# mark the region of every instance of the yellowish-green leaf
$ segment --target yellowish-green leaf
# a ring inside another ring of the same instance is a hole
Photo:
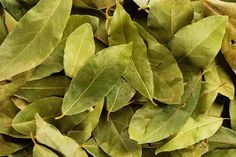
[[[52,151],[44,146],[37,144],[35,144],[33,150],[33,157],[58,157],[58,155],[57,155]]]

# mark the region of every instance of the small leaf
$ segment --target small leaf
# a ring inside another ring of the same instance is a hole
[[[77,28],[74,32],[71,33],[66,42],[64,58],[64,67],[66,75],[72,78],[74,78],[77,74],[78,72],[81,68],[86,62],[95,52],[95,43],[94,43],[92,27],[88,24],[86,23]]]
[[[62,110],[62,115],[71,115],[75,114],[80,113],[87,110],[91,107],[95,105],[103,98],[107,95],[112,88],[115,83],[117,82],[124,72],[130,60],[132,49],[132,44],[125,44],[127,45],[122,45],[110,47],[103,50],[98,53],[87,62],[80,70],[77,75],[72,81],[63,101]]]
[[[189,119],[181,129],[177,132],[175,136],[174,136],[165,144],[160,148],[157,149],[156,152],[157,153],[163,152],[176,150],[181,149],[196,143],[200,141],[210,137],[215,134],[215,133],[219,128],[222,124],[223,120],[224,119],[211,116],[204,115],[200,115],[194,119],[193,118],[189,118]]]
[[[49,121],[55,123],[55,122],[54,118],[60,114],[60,110],[62,102],[62,99],[60,98],[54,97],[50,97],[48,98],[42,99],[33,103],[29,105],[18,113],[15,117],[12,123],[12,125],[16,130],[25,135],[30,135],[31,132],[35,132],[36,131],[36,127],[35,120],[34,118],[36,113],[38,113],[47,121]]]
[[[33,157],[58,157],[58,155],[57,155],[53,152],[47,148],[41,145],[37,144],[35,144],[33,150]]]
[[[82,147],[94,157],[109,157],[108,155],[101,150],[101,147],[100,149],[94,138],[92,138],[90,139],[83,144]]]
[[[234,99],[230,101],[229,114],[230,112],[230,120],[231,128],[234,130],[236,130],[236,98],[234,98]]]
[[[87,155],[79,145],[78,143],[77,143],[72,139],[66,136],[64,136],[53,126],[47,123],[37,114],[36,113],[35,120],[36,118],[37,129],[36,134],[36,138],[38,141],[39,142],[53,149],[58,151],[64,155],[66,157],[87,157]]]
[[[170,43],[170,48],[171,46],[172,53],[175,57],[177,59],[178,63],[182,62],[186,62],[193,65],[197,66],[200,68],[204,68],[208,66],[214,59],[220,49],[222,41],[224,35],[227,22],[227,17],[221,16],[211,16],[198,21],[198,22],[192,24],[185,27],[180,30],[175,34],[173,39]]]

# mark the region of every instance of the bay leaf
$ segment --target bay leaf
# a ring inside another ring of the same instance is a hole
[[[33,150],[33,157],[58,157],[58,155],[57,155],[52,151],[46,147],[38,144],[35,144]]]
[[[17,91],[14,95],[18,97],[26,100],[29,102],[33,102],[38,100],[44,98],[52,96],[56,96],[63,97],[69,85],[70,81],[69,79],[64,76],[51,76],[38,80],[30,81],[26,82],[26,84]]]
[[[10,98],[15,105],[18,109],[23,110],[29,103],[26,101],[17,97],[14,97],[14,96]]]
[[[107,121],[107,117],[103,114],[101,118],[97,127],[94,132],[94,137],[97,142],[97,144],[101,147],[104,152],[111,156],[124,157],[141,157],[141,146],[137,144],[134,140],[129,139],[129,135],[127,129],[130,120],[132,116],[133,112],[129,107],[125,107],[118,111],[110,114],[109,121]]]
[[[0,113],[1,113],[11,118],[14,118],[17,113],[18,113],[18,110],[14,104],[10,99],[5,99],[5,100],[0,102]]]
[[[128,82],[131,86],[132,86],[139,92],[146,97],[152,101],[153,97],[154,90],[153,81],[153,75],[150,64],[147,57],[147,49],[145,44],[143,40],[140,36],[138,32],[138,30],[134,23],[132,22],[131,18],[121,5],[117,2],[116,9],[112,17],[109,25],[107,29],[108,33],[108,37],[109,45],[115,45],[124,44],[129,42],[133,42],[133,48],[132,59],[124,75],[124,77]]]
[[[62,36],[63,31],[65,27],[70,13],[72,0],[55,0],[53,1],[41,0],[34,8],[27,12],[25,16],[19,21],[15,28],[6,38],[0,47],[0,55],[1,59],[0,64],[0,80],[4,80],[22,72],[29,70],[35,67],[44,61],[52,52],[59,42]],[[46,43],[49,46],[45,46]],[[53,26],[53,31],[51,30]]]
[[[93,157],[109,157],[108,155],[101,150],[101,147],[100,149],[94,138],[92,138],[90,139],[83,144],[82,145],[83,148],[87,150],[86,151],[90,153]]]
[[[3,18],[0,18],[0,44],[3,42],[7,35],[7,30],[6,25]]]
[[[171,40],[173,36],[178,30],[187,25],[190,24],[193,18],[193,7],[190,0],[157,0],[159,1],[154,0],[150,0],[149,5],[150,11],[148,15],[148,19],[147,22],[149,26],[153,29],[157,29],[156,30],[159,35],[158,40],[165,43]]]
[[[128,82],[123,79],[120,79],[114,86],[107,96],[106,97],[106,107],[108,111],[109,112],[108,115],[110,112],[114,112],[117,111],[125,106],[129,105],[129,102],[131,99],[135,94],[135,89],[127,83]]]
[[[225,127],[221,126],[219,130],[214,134],[216,135],[214,135],[208,139],[209,145],[209,151],[212,151],[218,149],[226,149],[235,148],[236,150],[236,133],[235,131]]]
[[[140,144],[157,142],[162,140],[172,135],[180,129],[185,123],[191,115],[197,103],[199,94],[200,93],[201,85],[200,76],[193,78],[193,80],[186,85],[185,89],[185,93],[183,94],[181,102],[179,106],[169,105],[161,108],[151,105],[147,105],[147,104],[135,112],[134,116],[133,116],[129,125],[129,130],[130,138],[136,140]]]
[[[83,157],[87,157],[87,155],[85,152],[77,142],[72,139],[68,137],[61,134],[59,130],[57,130],[54,126],[47,123],[38,115],[40,114],[36,114],[35,118],[36,118],[37,129],[36,133],[36,137],[37,141],[63,154],[63,156],[68,157],[76,157],[74,156]]]
[[[8,12],[4,10],[4,16],[6,28],[7,28],[7,32],[9,33],[14,29],[17,24],[17,22]]]
[[[230,116],[230,120],[231,128],[234,130],[236,130],[236,98],[234,98],[234,99],[230,101],[229,112]]]
[[[29,105],[22,110],[17,114],[13,120],[12,125],[17,131],[25,135],[30,135],[31,132],[35,132],[36,131],[36,127],[35,118],[34,118],[36,113],[40,114],[45,120],[51,122],[51,123],[55,123],[55,122],[54,118],[60,114],[60,110],[62,102],[62,99],[60,98],[54,97],[50,97],[48,98],[42,99],[35,102]]]
[[[176,104],[180,103],[182,94],[183,94],[184,90],[183,77],[181,72],[178,66],[176,61],[169,50],[164,46],[158,43],[158,41],[150,34],[143,28],[139,25],[137,25],[140,34],[144,40],[147,46],[147,50],[148,58],[152,66],[154,85],[154,98],[159,101],[164,103],[171,104]]]
[[[80,113],[87,110],[91,107],[95,105],[103,98],[107,95],[114,85],[119,79],[121,77],[130,61],[131,54],[132,50],[132,43],[129,44],[114,46],[107,48],[95,54],[80,70],[77,75],[72,81],[63,101],[62,110],[62,115],[71,115],[75,114]]]
[[[104,100],[103,100],[97,104],[96,105],[92,111],[88,113],[86,117],[82,120],[82,122],[78,124],[78,125],[68,132],[68,136],[72,138],[78,142],[79,144],[83,144],[85,142],[91,137],[92,133],[92,132],[96,127],[99,121],[103,107],[104,103]]]
[[[170,46],[172,51],[172,53],[176,59],[177,59],[178,63],[183,62],[194,65],[200,68],[206,68],[214,59],[221,47],[222,40],[225,33],[225,30],[227,22],[227,17],[221,16],[210,16],[212,17],[207,17],[183,28],[177,32],[174,36],[173,40],[170,42]]]
[[[78,72],[81,68],[91,56],[93,56],[95,52],[95,45],[93,35],[92,27],[87,22],[79,27],[73,32],[70,34],[66,42],[64,58],[64,66],[65,74],[70,77],[73,78],[77,75]]]
[[[189,118],[189,119],[181,129],[165,144],[162,147],[158,148],[157,147],[156,153],[157,153],[176,150],[181,149],[196,143],[200,141],[210,137],[216,133],[216,132],[220,127],[222,125],[223,119],[221,118],[210,116],[204,115],[200,115],[194,119],[193,118]]]

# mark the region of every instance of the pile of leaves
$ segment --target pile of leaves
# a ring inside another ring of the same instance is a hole
[[[95,0],[0,0],[1,6],[0,15],[0,156],[17,157],[89,157],[197,157],[236,157],[236,99],[235,94],[236,72],[236,1],[232,0],[222,1],[216,0]]]

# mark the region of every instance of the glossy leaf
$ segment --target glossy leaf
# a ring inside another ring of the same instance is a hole
[[[193,18],[193,8],[190,0],[157,0],[159,1],[154,0],[150,0],[149,5],[150,10],[147,23],[152,29],[156,29],[159,36],[158,40],[164,42],[168,42],[178,30],[187,25],[190,24]]]
[[[107,29],[109,38],[108,37],[109,45],[116,45],[123,44],[131,42],[133,42],[133,48],[132,59],[124,75],[125,79],[127,80],[129,84],[133,86],[136,90],[149,99],[152,100],[154,92],[153,81],[153,75],[150,64],[147,57],[147,50],[146,46],[144,42],[138,33],[138,29],[132,21],[129,15],[123,8],[118,2],[113,16]]]
[[[34,118],[36,113],[38,113],[47,121],[52,122],[50,123],[55,123],[55,122],[54,118],[60,114],[60,110],[62,102],[62,99],[60,98],[54,97],[50,97],[48,98],[42,99],[33,103],[29,105],[18,113],[15,117],[12,123],[12,125],[16,130],[25,135],[30,135],[31,132],[35,132],[36,130],[35,118]]]
[[[9,34],[0,47],[0,57],[4,60],[1,60],[0,65],[0,80],[4,80],[22,72],[29,70],[35,67],[44,61],[52,52],[59,42],[61,37],[70,13],[72,0],[55,0],[53,1],[41,0],[38,4],[25,15],[18,23],[15,29]],[[28,30],[31,32],[26,33]],[[48,46],[44,46],[46,43]],[[51,30],[53,26],[53,31]]]
[[[223,121],[222,118],[215,117],[211,116],[204,115],[200,115],[194,119],[193,118],[189,118],[189,119],[181,129],[177,132],[175,136],[174,136],[165,144],[160,148],[157,149],[156,152],[157,153],[174,150],[181,149],[196,143],[202,140],[210,137],[215,134],[215,133],[219,128],[221,125]]]
[[[70,81],[69,79],[63,76],[52,76],[48,77],[38,80],[26,82],[26,84],[17,91],[14,95],[18,97],[22,98],[28,101],[29,102],[33,102],[46,97],[54,96],[58,96],[63,97],[69,85]]]
[[[109,113],[117,111],[125,106],[129,105],[129,102],[136,92],[134,88],[127,83],[124,79],[120,79],[114,86],[107,96],[106,97],[106,107]]]
[[[97,104],[92,111],[87,114],[87,116],[83,119],[81,123],[75,127],[70,131],[69,131],[68,135],[79,143],[82,144],[88,140],[91,137],[92,133],[92,132],[96,127],[99,121],[101,114],[103,108],[104,100],[103,100]]]
[[[130,60],[132,49],[132,44],[125,44],[127,45],[122,45],[110,47],[103,50],[98,53],[87,62],[80,70],[77,75],[72,81],[63,101],[62,110],[62,115],[71,115],[75,114],[80,113],[87,110],[98,102],[109,93],[115,83],[117,82],[124,72]]]
[[[33,157],[58,157],[58,155],[57,155],[49,149],[44,146],[37,144],[35,144],[33,150]]]
[[[153,75],[154,83],[154,98],[159,101],[164,103],[171,104],[176,104],[180,103],[181,97],[184,91],[183,77],[181,72],[178,66],[176,61],[168,49],[164,46],[158,43],[154,37],[145,30],[145,29],[138,25],[139,32],[142,37],[144,40],[147,46],[148,58],[152,66]]]
[[[74,32],[71,33],[66,42],[64,58],[64,67],[66,75],[72,78],[74,78],[77,74],[78,72],[81,68],[91,56],[93,56],[95,52],[95,43],[94,43],[92,27],[88,24],[86,23],[77,28]]]
[[[111,114],[109,118],[109,121],[107,121],[107,117],[103,115],[100,120],[98,125],[94,132],[94,137],[98,144],[103,150],[105,152],[109,155],[112,156],[133,157],[141,157],[141,146],[137,144],[134,140],[129,139],[129,135],[127,129],[130,120],[132,115],[133,114],[131,109],[129,108],[124,108],[120,110]]]
[[[129,130],[130,138],[136,140],[139,144],[155,142],[162,140],[172,135],[182,127],[191,115],[197,103],[201,87],[201,82],[198,76],[186,85],[185,92],[182,97],[182,100],[179,106],[166,106],[161,108],[155,107],[151,105],[144,105],[141,109],[137,110],[132,119],[129,126]]]
[[[36,138],[39,142],[53,149],[58,151],[67,157],[73,157],[77,156],[82,157],[87,157],[87,155],[83,150],[80,145],[70,138],[61,134],[55,127],[47,123],[37,114],[36,115],[36,123],[37,125]]]
[[[198,22],[192,24],[185,27],[179,31],[175,34],[173,39],[170,43],[170,46],[173,54],[179,63],[182,62],[186,62],[193,65],[203,68],[207,67],[214,59],[220,49],[222,41],[224,35],[227,22],[227,17],[219,16],[211,16],[198,21]]]

